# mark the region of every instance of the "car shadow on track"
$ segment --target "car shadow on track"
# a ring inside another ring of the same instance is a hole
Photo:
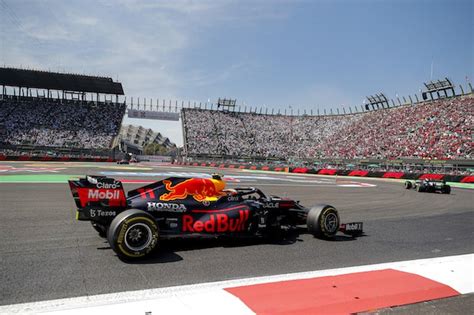
[[[140,259],[133,261],[126,260],[119,257],[118,258],[122,261],[126,263],[133,264],[147,264],[162,263],[166,263],[177,262],[183,260],[183,258],[172,250],[165,248],[161,245],[160,248],[152,253],[144,259]],[[103,247],[98,247],[97,250],[107,250],[112,251],[112,249],[106,240]]]
[[[171,263],[181,261],[184,259],[179,255],[173,251],[162,250],[160,249],[156,250],[144,259],[128,261],[120,259],[123,261],[128,264],[154,264]]]
[[[368,236],[364,234],[356,237],[344,235],[337,235],[331,239],[326,240],[328,241],[331,242],[338,242],[353,241],[360,237],[363,237]]]
[[[234,238],[230,237],[204,238],[185,238],[162,240],[158,248],[144,259],[128,261],[123,262],[130,264],[145,264],[168,263],[177,262],[184,259],[177,253],[182,252],[213,248],[233,248],[263,245],[279,245],[284,246],[291,245],[297,242],[305,242],[300,236],[309,234],[304,228],[300,230],[295,230],[270,237],[240,237]],[[333,238],[325,241],[336,242],[355,241],[358,238],[342,235],[337,235]],[[98,248],[101,249],[110,249],[110,247]]]

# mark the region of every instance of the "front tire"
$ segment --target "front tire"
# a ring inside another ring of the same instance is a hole
[[[340,222],[339,216],[337,210],[333,207],[329,205],[318,205],[311,208],[308,213],[307,220],[307,225],[308,231],[316,237],[320,238],[324,238],[328,239],[334,237],[339,230]]]
[[[107,236],[110,246],[119,257],[125,260],[131,260],[146,257],[157,246],[159,237],[159,230],[154,218],[149,214],[141,210],[132,209],[123,212],[114,218],[108,230]]]
[[[406,181],[404,185],[405,185],[405,189],[411,189],[412,187],[412,182],[410,181]]]

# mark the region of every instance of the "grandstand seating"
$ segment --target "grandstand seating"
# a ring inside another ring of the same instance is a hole
[[[274,157],[283,159],[296,158],[330,158],[343,159],[366,158],[421,158],[444,159],[472,159],[472,136],[474,97],[471,95],[385,109],[355,114],[324,116],[289,116],[196,109],[183,109],[183,122],[187,154],[191,156],[215,155],[253,157]]]
[[[6,135],[0,139],[0,143],[8,145],[28,145],[48,147],[95,149],[110,149],[114,137],[118,134],[125,111],[125,105],[112,103],[97,103],[66,100],[49,100],[41,98],[24,98],[20,100],[14,97],[9,97],[0,101],[0,125],[4,128]]]

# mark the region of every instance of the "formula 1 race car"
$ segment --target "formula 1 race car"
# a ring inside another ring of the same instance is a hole
[[[422,180],[410,181],[406,181],[404,185],[406,189],[415,189],[419,192],[427,192],[434,193],[438,192],[444,194],[450,194],[451,190],[451,186],[447,185],[445,181],[432,179],[424,179]]]
[[[129,153],[125,155],[121,160],[117,161],[117,164],[124,164],[128,165],[132,163],[138,163],[138,161],[136,157],[131,153]]]
[[[138,163],[138,160],[134,158],[129,159],[131,160],[124,159],[120,159],[122,160],[117,161],[117,164],[123,164],[128,165],[132,163]]]
[[[232,236],[230,237],[277,235],[279,231],[295,228],[300,225],[306,225],[309,232],[317,237],[326,239],[334,237],[338,231],[351,236],[355,237],[363,234],[363,223],[359,222],[341,224],[337,210],[330,205],[322,204],[309,208],[302,207],[298,201],[266,195],[258,188],[245,188],[225,189],[225,182],[218,174],[210,178],[183,178],[171,177],[125,193],[121,182],[107,177],[92,176],[68,181],[77,207],[77,220],[90,221],[101,237],[106,237],[111,247],[121,259],[132,259],[146,256],[158,245],[161,239],[194,236]]]

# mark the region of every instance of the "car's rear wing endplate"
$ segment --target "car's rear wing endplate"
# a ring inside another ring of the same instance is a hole
[[[101,206],[118,207],[126,207],[126,199],[123,187],[121,182],[111,178],[100,176],[86,176],[85,178],[81,178],[78,180],[69,180],[69,185],[77,207],[80,209],[92,204],[100,204]]]

